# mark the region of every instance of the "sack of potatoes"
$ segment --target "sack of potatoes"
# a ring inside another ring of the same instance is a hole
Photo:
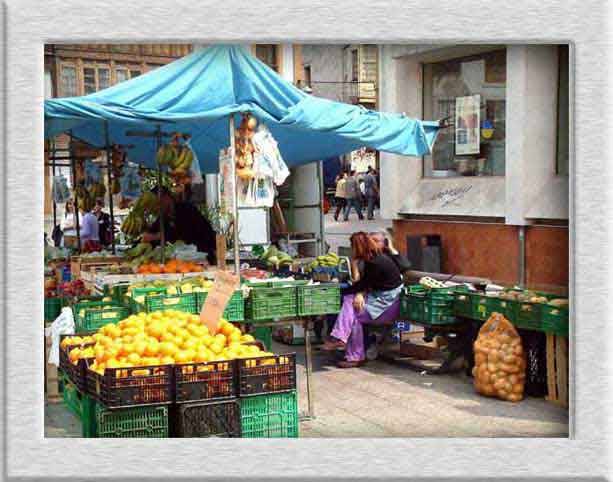
[[[474,377],[474,385],[477,392],[483,395],[513,402],[520,402],[523,398],[525,381],[526,363],[521,338],[512,324],[502,315],[498,313],[493,313],[480,329],[477,339],[474,344],[475,365],[472,372]]]

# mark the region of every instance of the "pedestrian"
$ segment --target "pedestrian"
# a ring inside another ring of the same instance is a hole
[[[341,212],[345,210],[346,204],[346,186],[347,172],[342,172],[337,176],[336,180],[335,197],[336,209],[334,215],[334,220],[337,221]]]
[[[348,221],[349,215],[352,207],[354,207],[360,220],[364,219],[361,208],[361,195],[355,170],[352,170],[347,178],[345,183],[346,199],[346,205],[344,217],[344,221]]]
[[[104,247],[109,246],[112,242],[111,220],[109,214],[103,211],[104,205],[103,199],[97,199],[93,212],[96,217],[98,221],[99,229],[99,236],[100,242]]]
[[[379,192],[374,170],[373,168],[369,166],[368,171],[364,179],[365,193],[367,199],[368,205],[367,216],[369,220],[374,219],[374,208]]]
[[[101,249],[99,234],[99,227],[98,220],[93,212],[85,212],[81,206],[80,208],[83,224],[80,228],[80,235],[82,246],[82,252],[89,252],[100,251]]]

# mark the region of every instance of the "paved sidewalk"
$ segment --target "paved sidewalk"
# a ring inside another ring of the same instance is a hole
[[[384,220],[379,217],[379,211],[375,211],[375,218],[372,220],[365,219],[361,222],[353,210],[347,222],[342,221],[342,217],[338,222],[334,220],[332,213],[328,213],[325,217],[325,223],[324,227],[325,239],[330,246],[331,251],[338,252],[338,246],[346,247],[350,247],[349,238],[353,232],[362,231],[371,232],[383,228],[387,228],[392,226],[391,220]]]
[[[452,375],[423,375],[408,368],[380,361],[372,362],[360,368],[341,370],[329,362],[328,354],[317,351],[314,361],[314,397],[315,419],[300,423],[300,437],[568,437],[568,411],[542,399],[528,398],[516,404],[483,397],[475,393],[471,379],[462,374]],[[45,437],[80,437],[80,423],[61,404],[45,405]],[[296,351],[298,360],[299,404],[301,413],[307,409],[307,403],[303,348],[276,344],[272,349],[278,353]]]

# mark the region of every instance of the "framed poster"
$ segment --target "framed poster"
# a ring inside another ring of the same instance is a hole
[[[455,139],[456,155],[480,154],[480,95],[472,95],[474,96],[457,97],[455,111]]]

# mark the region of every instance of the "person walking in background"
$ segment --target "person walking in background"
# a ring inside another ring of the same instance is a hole
[[[347,173],[343,172],[337,176],[336,180],[335,199],[336,205],[336,209],[334,215],[334,220],[338,221],[339,216],[344,210],[346,206],[346,183]]]
[[[369,220],[374,219],[374,209],[377,197],[379,193],[377,182],[375,175],[374,169],[370,166],[364,179],[365,195],[367,199],[368,205],[367,216]]]
[[[80,235],[82,246],[82,252],[89,252],[100,251],[102,248],[100,244],[98,219],[93,212],[86,212],[80,207],[83,223],[80,227]]]
[[[98,233],[100,242],[104,247],[109,246],[112,242],[112,236],[111,219],[109,214],[103,211],[104,205],[104,199],[97,199],[94,208],[93,213],[96,217],[98,221],[99,227]]]
[[[345,183],[346,201],[346,205],[344,217],[344,221],[348,221],[349,215],[352,207],[354,207],[360,220],[364,219],[361,208],[361,195],[355,170],[352,170],[347,178]]]

